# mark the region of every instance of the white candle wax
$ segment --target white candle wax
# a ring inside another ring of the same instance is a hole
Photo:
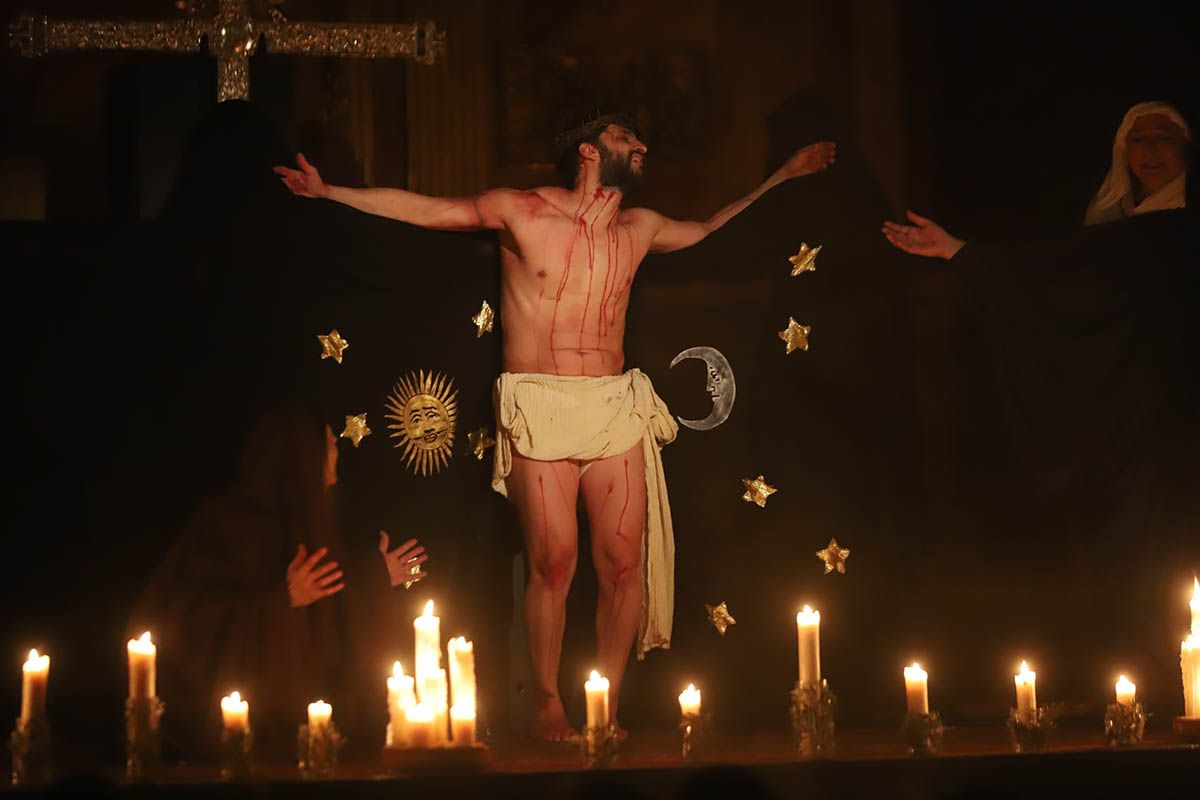
[[[423,693],[433,688],[427,683],[432,673],[439,668],[441,659],[440,642],[440,618],[434,615],[434,603],[430,599],[426,604],[422,615],[414,619],[415,645],[415,668],[416,684],[420,702],[427,705],[431,703]]]
[[[455,705],[450,708],[450,720],[452,728],[453,744],[457,747],[470,747],[475,744],[476,722],[475,707],[467,705]]]
[[[1128,680],[1125,675],[1120,675],[1115,685],[1116,701],[1118,705],[1134,705],[1136,694],[1136,685]]]
[[[393,674],[387,679],[389,720],[391,733],[390,745],[398,747],[408,746],[406,709],[416,703],[414,687],[414,678],[404,674],[401,663],[397,660],[393,665]]]
[[[903,672],[906,688],[907,709],[909,713],[927,715],[929,711],[928,698],[928,673],[922,669],[918,663],[914,662],[913,664],[904,668]]]
[[[606,728],[609,724],[609,693],[610,683],[608,679],[600,676],[596,670],[592,670],[588,679],[585,683],[585,688],[587,715],[587,727],[593,729]]]
[[[424,704],[418,703],[405,709],[406,723],[410,746],[416,748],[427,748],[433,746],[433,710]]]
[[[701,710],[701,692],[695,688],[693,684],[689,684],[685,690],[678,697],[682,717],[692,717],[699,718]]]
[[[224,729],[246,732],[249,728],[248,715],[248,702],[242,699],[239,692],[235,691],[221,699],[220,705]]]
[[[29,652],[27,659],[23,666],[22,701],[20,720],[24,722],[45,716],[49,665],[49,655],[39,655],[38,650],[34,649]]]
[[[428,699],[422,698],[422,702],[429,706],[433,713],[433,741],[438,744],[446,744],[449,740],[449,726],[447,676],[445,668],[439,668],[434,672],[431,680],[432,690]]]
[[[311,735],[312,734],[329,725],[331,721],[332,711],[331,705],[322,700],[318,700],[308,705],[308,722]]]
[[[150,632],[146,631],[139,639],[130,639],[127,644],[129,676],[129,697],[134,698],[150,698],[155,696],[156,688],[156,647],[152,641]]]
[[[1184,716],[1188,718],[1200,718],[1200,583],[1194,577],[1193,594],[1190,602],[1191,616],[1191,633],[1181,642],[1180,655],[1181,674],[1184,697]]]
[[[797,614],[798,652],[798,679],[801,684],[819,685],[821,680],[819,639],[820,613],[805,605],[802,611]]]
[[[1037,707],[1036,700],[1036,672],[1029,670],[1027,663],[1023,660],[1020,666],[1020,670],[1015,676],[1015,682],[1017,709],[1019,714],[1031,714],[1035,712]]]
[[[447,644],[450,673],[451,706],[469,706],[473,708],[477,706],[475,666],[473,643],[460,636],[449,640]]]

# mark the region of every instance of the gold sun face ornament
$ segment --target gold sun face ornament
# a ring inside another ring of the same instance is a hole
[[[444,468],[452,456],[457,416],[457,390],[453,388],[453,379],[441,374],[426,373],[422,371],[398,378],[386,405],[390,413],[384,415],[393,422],[388,425],[390,437],[398,439],[395,448],[402,448],[406,467],[415,474],[430,475]]]

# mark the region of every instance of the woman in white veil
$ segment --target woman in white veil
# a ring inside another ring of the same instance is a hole
[[[1092,225],[1115,221],[1148,212],[1186,207],[1186,184],[1188,168],[1188,143],[1191,139],[1190,128],[1177,109],[1163,102],[1144,102],[1133,106],[1126,114],[1114,138],[1112,163],[1106,178],[1085,213],[1084,225]]]

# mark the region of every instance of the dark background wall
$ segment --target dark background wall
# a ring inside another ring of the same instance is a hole
[[[846,725],[893,725],[900,712],[899,667],[916,656],[931,662],[935,702],[961,722],[997,719],[1009,702],[1011,662],[1027,653],[1040,661],[1047,691],[1099,706],[1118,664],[1147,675],[1164,720],[1178,700],[1169,658],[1185,622],[1185,583],[1200,557],[1162,565],[1150,645],[1109,642],[1093,658],[1096,586],[1079,577],[1092,542],[1058,541],[1066,561],[1023,570],[1021,554],[1055,537],[999,423],[957,276],[889,255],[875,232],[882,217],[912,206],[969,239],[1072,228],[1107,168],[1112,135],[1125,108],[1142,98],[1174,99],[1195,124],[1198,57],[1167,5],[1139,4],[1135,20],[1080,4],[803,2],[794,4],[656,3],[376,2],[286,4],[292,19],[436,20],[449,32],[450,53],[435,67],[262,56],[251,67],[256,114],[212,124],[213,68],[208,58],[96,53],[3,59],[0,153],[8,291],[10,461],[18,470],[5,495],[4,642],[13,669],[0,671],[0,700],[16,711],[19,660],[33,644],[54,653],[52,709],[80,756],[112,758],[119,750],[123,631],[127,606],[196,498],[220,484],[240,426],[258,398],[292,383],[310,389],[332,416],[369,409],[380,423],[389,383],[408,369],[446,369],[462,391],[460,435],[486,422],[488,384],[499,367],[494,338],[477,342],[464,320],[496,289],[489,239],[437,236],[288,197],[254,170],[265,158],[302,149],[330,181],[450,194],[549,180],[539,138],[563,116],[607,101],[628,104],[647,128],[655,172],[641,202],[679,217],[703,217],[754,186],[787,148],[832,135],[844,146],[836,171],[784,192],[697,256],[646,265],[630,320],[629,363],[646,369],[678,414],[703,414],[699,371],[665,367],[680,348],[711,343],[730,356],[739,379],[739,412],[713,434],[684,433],[666,453],[680,546],[676,646],[630,668],[626,724],[665,725],[680,682],[698,679],[729,726],[781,728],[794,658],[791,618],[798,603],[813,600],[824,610],[826,669],[842,695]],[[510,564],[518,546],[510,512],[486,487],[487,468],[460,451],[446,474],[423,480],[404,473],[380,426],[359,451],[342,450],[344,528],[368,561],[376,527],[418,534],[429,543],[436,571],[427,588],[447,603],[447,627],[479,638],[497,729],[503,729],[519,670],[508,670]],[[573,687],[587,662],[590,586],[584,562],[572,606],[563,684]],[[829,243],[817,273],[782,282],[762,241],[776,242],[782,259],[795,238]],[[354,326],[347,370],[315,362],[314,332]],[[814,327],[813,350],[782,359],[772,337],[790,312]],[[397,649],[420,596],[395,600],[379,623],[378,650]],[[741,504],[738,478],[764,472],[782,489],[765,511]],[[847,575],[824,576],[813,554],[832,534],[854,550]],[[702,603],[727,600],[739,622],[723,640],[704,623]],[[105,17],[150,19],[173,13],[158,3],[110,3]],[[99,14],[89,3],[28,3],[23,8],[61,18]],[[112,730],[97,755],[90,741],[90,729]],[[386,666],[366,664],[367,683]]]

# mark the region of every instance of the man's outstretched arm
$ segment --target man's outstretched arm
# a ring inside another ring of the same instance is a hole
[[[274,170],[290,190],[299,196],[330,199],[367,213],[394,219],[426,228],[459,231],[506,228],[508,214],[514,198],[521,193],[511,189],[496,189],[471,198],[449,198],[433,197],[395,188],[352,188],[325,184],[316,169],[299,153],[297,159],[298,170],[278,165]]]
[[[650,252],[667,252],[692,246],[720,227],[747,207],[763,194],[783,181],[825,170],[835,161],[836,145],[831,142],[820,142],[808,146],[798,151],[754,191],[722,209],[705,222],[679,221],[651,212],[654,231],[650,246]]]

